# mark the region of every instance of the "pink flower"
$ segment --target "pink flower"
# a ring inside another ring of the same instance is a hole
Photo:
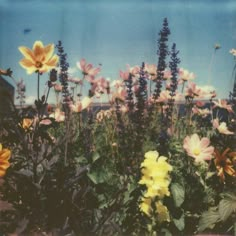
[[[123,86],[123,81],[121,80],[114,80],[111,85],[111,86],[116,88],[117,90],[118,88]]]
[[[196,101],[196,105],[197,107],[201,107],[205,106],[205,102],[201,101]]]
[[[44,119],[40,121],[39,124],[42,125],[50,125],[52,123],[50,119]]]
[[[189,82],[187,86],[185,96],[193,98],[197,96],[197,97],[201,97],[202,96],[202,92],[201,88],[196,85],[195,83],[191,82]]]
[[[154,64],[145,64],[145,71],[151,76],[149,77],[151,81],[152,80],[156,79],[157,75],[157,66]]]
[[[50,116],[48,117],[54,118],[56,122],[63,122],[65,119],[65,113],[63,112],[58,108],[56,108],[54,113],[50,114]]]
[[[171,71],[169,70],[165,70],[164,73],[163,79],[166,80],[173,78],[172,77]]]
[[[125,72],[121,71],[120,72],[120,78],[122,78],[124,80],[128,80],[129,78],[129,73],[130,75],[129,71],[123,71]]]
[[[194,114],[196,114],[205,118],[206,117],[210,114],[211,114],[211,112],[208,108],[202,109],[204,108],[201,109],[195,106],[195,107],[192,108],[193,115]]]
[[[229,131],[227,126],[225,122],[222,122],[220,123],[218,118],[217,118],[213,120],[213,127],[217,129],[219,132],[219,133],[227,135],[231,135],[235,133],[230,131]]]
[[[212,108],[218,107],[224,109],[225,109],[230,113],[234,113],[232,109],[232,106],[227,104],[227,101],[225,100],[218,99],[218,103],[217,101],[214,101],[212,102],[216,105]]]
[[[194,158],[196,163],[202,162],[207,160],[211,160],[213,157],[214,148],[213,146],[209,146],[210,142],[210,141],[208,138],[204,137],[201,139],[199,137],[196,133],[192,135],[185,137],[183,147],[186,151],[188,155]]]
[[[110,92],[110,81],[106,79],[103,77],[96,79],[93,81],[91,90],[93,94],[94,94],[98,97],[100,97],[100,95],[105,93],[109,94]]]
[[[79,78],[69,78],[68,81],[73,83],[77,85],[80,84],[81,85],[82,84],[82,80]]]
[[[77,62],[77,65],[80,70],[81,70],[84,75],[88,75],[92,77],[96,76],[100,71],[101,70],[98,66],[98,68],[94,68],[92,64],[90,64],[86,63],[86,60],[85,59],[81,59],[80,62]]]
[[[157,102],[163,103],[168,102],[168,101],[171,97],[170,96],[170,91],[166,90],[162,90],[164,91],[161,91],[159,98],[158,97]]]
[[[190,72],[189,71],[182,68],[179,69],[179,74],[180,80],[185,81],[187,81],[192,80],[196,77],[194,73]]]
[[[123,113],[127,113],[128,111],[128,107],[126,105],[122,105],[120,108],[120,111]]]
[[[138,75],[140,71],[140,67],[138,66],[130,67],[130,65],[127,65],[127,69],[132,76],[134,76]]]
[[[55,92],[59,92],[58,93],[62,91],[62,86],[59,84],[54,84],[54,88]]]
[[[73,104],[70,105],[70,107],[72,111],[77,113],[82,111],[82,110],[86,109],[91,105],[92,101],[93,100],[89,97],[84,97],[81,101],[77,101],[77,103],[75,105]]]
[[[113,91],[112,98],[112,102],[116,101],[114,100],[117,99],[118,99],[122,101],[126,101],[125,100],[127,94],[126,89],[125,89],[121,87],[119,88],[114,92]]]
[[[171,88],[171,82],[166,82],[166,90],[170,90]]]
[[[162,103],[166,103],[171,99],[173,98],[174,99],[177,101],[178,99],[178,101],[182,99],[182,95],[177,92],[176,91],[176,95],[173,97],[170,96],[170,92],[167,88],[166,90],[162,90],[159,97],[156,101],[157,102]]]

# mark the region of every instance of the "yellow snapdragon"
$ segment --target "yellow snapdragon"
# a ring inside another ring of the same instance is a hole
[[[150,151],[145,154],[145,158],[141,165],[142,178],[138,183],[146,186],[146,190],[140,204],[140,210],[150,217],[154,212],[158,214],[158,219],[160,222],[165,221],[169,221],[169,216],[168,209],[162,204],[161,200],[166,196],[170,195],[169,189],[170,179],[169,172],[172,171],[172,166],[166,162],[167,158],[163,156],[159,157],[159,153],[156,151]],[[156,209],[152,209],[152,203],[154,203]]]

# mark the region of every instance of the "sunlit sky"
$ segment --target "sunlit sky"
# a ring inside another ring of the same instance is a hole
[[[45,45],[49,43],[56,43],[61,40],[68,55],[68,61],[72,69],[76,70],[76,62],[83,58],[97,66],[102,62],[102,69],[101,76],[117,79],[119,75],[119,70],[126,70],[126,64],[139,65],[143,62],[157,64],[157,38],[164,18],[167,16],[171,33],[168,44],[176,43],[181,60],[180,66],[196,74],[196,83],[201,86],[206,85],[215,87],[219,97],[227,97],[233,84],[232,73],[235,61],[229,50],[236,47],[236,0],[231,0],[154,0],[81,0],[0,0],[0,68],[12,68],[14,77],[18,79],[23,78],[27,86],[27,95],[31,101],[36,97],[36,74],[28,75],[18,63],[22,56],[17,47],[24,45],[31,48],[36,40],[41,40]],[[209,69],[216,42],[222,47],[215,52],[210,73]],[[81,76],[81,72],[77,69],[74,76]],[[25,34],[23,29],[31,29],[31,31]],[[46,83],[46,75],[41,81]],[[11,83],[11,79],[5,78]]]

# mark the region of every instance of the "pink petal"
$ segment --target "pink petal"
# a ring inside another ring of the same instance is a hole
[[[84,58],[79,61],[81,62],[79,62],[81,67],[83,68],[86,64],[86,60]]]
[[[208,138],[204,137],[203,137],[200,142],[200,148],[203,149],[208,148],[206,147],[210,144],[210,140]]]

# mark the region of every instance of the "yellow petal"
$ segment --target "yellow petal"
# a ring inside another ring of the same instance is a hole
[[[33,62],[28,59],[24,58],[19,62],[22,67],[26,69],[33,66],[35,67]]]
[[[41,73],[42,73],[46,72],[50,70],[50,67],[45,64],[40,68],[37,70]]]
[[[53,57],[46,62],[46,64],[48,67],[52,67],[52,68],[57,66],[58,60],[59,62],[59,57],[56,55],[53,56]]]
[[[29,48],[22,46],[18,48],[21,53],[22,53],[25,58],[29,60],[33,63],[35,62],[35,58],[33,53]]]
[[[8,160],[10,158],[11,152],[11,151],[7,149],[3,149],[1,153],[0,154],[0,162],[3,161]]]
[[[41,62],[42,62],[43,59],[44,61],[45,56],[44,51],[44,47],[42,42],[40,41],[36,41],[33,46],[33,50],[34,56],[36,61]]]
[[[0,142],[0,151],[2,151],[2,144]]]
[[[224,167],[224,171],[229,175],[231,176],[235,176],[236,175],[236,171],[232,168],[233,167],[228,165]]]
[[[52,56],[54,49],[54,44],[50,44],[46,46],[45,46],[44,50],[45,56],[45,62],[47,62]]]
[[[5,170],[10,166],[10,163],[8,161],[2,162],[0,160],[0,169]]]
[[[29,74],[29,75],[37,71],[37,68],[33,67],[29,68],[27,68],[27,74]]]
[[[0,177],[3,177],[4,176],[6,171],[0,168]]]
[[[37,70],[37,69],[31,61],[25,58],[23,59],[18,63],[25,69],[26,69],[28,74],[31,74]]]

